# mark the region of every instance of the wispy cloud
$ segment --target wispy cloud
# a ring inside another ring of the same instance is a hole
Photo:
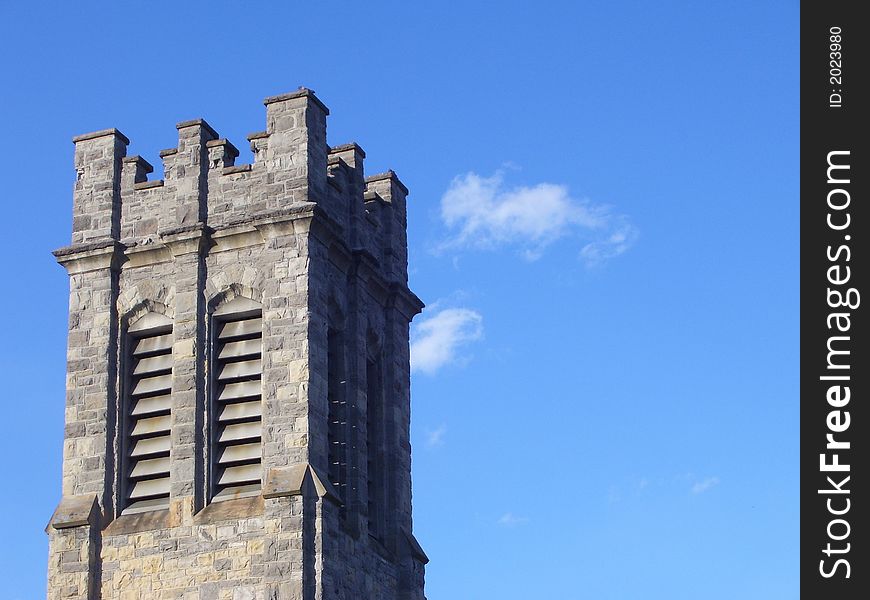
[[[507,527],[512,527],[528,522],[529,518],[518,516],[510,512],[507,512],[498,519],[497,523],[502,526]]]
[[[443,424],[433,430],[428,431],[426,437],[426,444],[429,448],[444,445],[444,437],[447,431],[446,425]]]
[[[441,368],[460,359],[459,351],[464,345],[483,338],[483,320],[481,314],[476,311],[465,308],[446,308],[428,315],[424,312],[423,319],[413,327],[411,343],[411,370],[432,374]]]
[[[614,214],[608,206],[572,198],[566,186],[547,182],[529,186],[509,186],[505,184],[503,171],[498,171],[488,178],[471,172],[455,177],[441,199],[441,218],[451,232],[451,236],[440,245],[439,249],[479,248],[488,249],[508,246],[515,247],[527,260],[536,260],[542,256],[547,246],[564,237],[577,236],[584,241],[578,256],[591,267],[625,252],[637,240],[637,230],[625,216]]]
[[[580,256],[588,266],[597,266],[626,252],[636,242],[638,235],[637,228],[627,221],[625,217],[612,217],[609,226],[609,232],[602,237],[586,244],[581,250]]]
[[[719,477],[713,476],[700,481],[694,483],[691,489],[692,493],[697,495],[706,492],[720,483]]]

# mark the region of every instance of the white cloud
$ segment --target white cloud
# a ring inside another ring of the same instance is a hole
[[[700,494],[705,492],[718,485],[720,481],[719,478],[714,476],[715,477],[710,477],[702,481],[695,482],[690,491],[694,494]]]
[[[436,447],[444,444],[444,437],[447,431],[446,425],[443,424],[435,429],[427,432],[426,441],[426,445],[429,447]]]
[[[621,255],[633,245],[639,235],[636,228],[622,218],[613,220],[621,222],[612,226],[610,233],[601,238],[586,244],[580,252],[580,256],[588,266],[596,266],[605,262],[609,259]]]
[[[465,344],[481,339],[483,335],[482,315],[474,310],[463,308],[446,308],[428,316],[424,315],[422,320],[413,328],[411,344],[411,371],[420,371],[431,375],[442,367],[459,359],[458,350]]]
[[[524,517],[518,516],[510,512],[507,512],[499,518],[497,522],[500,526],[511,527],[519,525],[528,522],[528,518]]]
[[[572,198],[566,186],[543,182],[530,187],[524,186],[507,187],[501,170],[490,177],[483,177],[471,172],[455,177],[441,199],[441,217],[446,226],[454,233],[439,249],[516,247],[527,260],[540,258],[547,246],[560,238],[578,235],[586,241],[580,252],[580,258],[590,265],[599,264],[626,251],[637,239],[637,230],[624,216],[616,215],[606,206]]]

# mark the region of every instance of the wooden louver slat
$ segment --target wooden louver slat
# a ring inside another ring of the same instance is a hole
[[[171,323],[163,316],[150,313],[144,317],[152,329],[130,331],[130,354],[125,368],[127,375],[125,401],[124,445],[126,454],[124,489],[126,505],[123,512],[127,514],[169,508],[170,481],[172,354],[172,340]]]
[[[138,417],[171,411],[171,395],[167,395],[147,397],[139,399],[132,408],[131,415]]]
[[[131,434],[133,437],[148,436],[161,433],[168,434],[170,427],[171,417],[168,415],[162,416],[144,418],[137,420]]]
[[[233,443],[260,438],[261,432],[261,425],[258,417],[257,421],[247,422],[228,425],[223,427],[217,441],[223,443]]]
[[[259,463],[255,464],[228,467],[223,470],[219,483],[223,485],[258,482],[260,478],[260,472],[261,468]]]
[[[220,359],[229,359],[242,356],[260,355],[261,340],[257,338],[232,342],[224,343],[218,357]]]
[[[140,338],[136,343],[134,347],[133,354],[135,356],[168,350],[172,344],[172,335],[171,334],[159,335],[151,337]]]
[[[164,496],[168,498],[169,492],[169,477],[163,477],[156,479],[143,480],[135,483],[129,495],[130,499],[148,498],[152,498],[156,496]]]
[[[260,400],[256,400],[251,402],[241,402],[225,405],[217,418],[220,422],[233,421],[242,419],[246,419],[250,417],[260,417],[262,410],[262,404]]]
[[[217,398],[223,402],[228,402],[245,398],[255,398],[259,399],[261,391],[261,384],[260,380],[254,380],[250,381],[244,381],[224,384]]]
[[[215,374],[212,385],[211,423],[212,433],[212,502],[255,495],[261,492],[262,386],[262,320],[260,311],[252,308],[252,301],[244,301],[243,312],[233,314],[231,305],[226,307],[214,319],[215,336],[212,355]]]
[[[218,340],[226,340],[230,338],[235,338],[248,336],[259,339],[262,328],[262,318],[251,318],[241,320],[225,322],[220,328],[218,336]]]
[[[131,453],[129,457],[138,459],[144,456],[158,455],[168,453],[170,449],[170,439],[168,435],[159,437],[145,439],[137,441],[133,444]]]
[[[155,356],[139,359],[133,372],[134,375],[140,375],[146,373],[152,373],[166,371],[170,371],[172,366],[172,358],[171,354],[161,354]]]
[[[141,460],[137,462],[131,473],[133,479],[147,477],[169,472],[169,457],[164,457],[160,458],[145,460]]]
[[[143,377],[136,382],[132,391],[132,396],[137,397],[145,395],[150,395],[156,392],[165,392],[171,390],[171,375],[167,374],[154,377]]]
[[[219,371],[218,379],[222,380],[242,378],[246,378],[254,376],[258,377],[262,370],[261,363],[259,359],[236,362],[228,362],[222,365]]]
[[[221,454],[219,458],[219,464],[229,464],[244,461],[249,461],[255,459],[260,459],[261,453],[261,446],[258,441],[257,443],[234,445],[226,446]]]

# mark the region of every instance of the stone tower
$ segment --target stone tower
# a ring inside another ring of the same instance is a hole
[[[266,99],[266,130],[249,136],[254,163],[236,166],[237,149],[201,119],[178,123],[178,147],[160,151],[166,178],[148,181],[152,167],[141,156],[126,156],[127,138],[114,128],[76,137],[72,244],[54,253],[71,276],[62,497],[49,525],[48,599],[120,600],[173,599],[196,600],[423,599],[425,555],[412,534],[410,462],[409,323],[423,305],[407,286],[406,190],[393,172],[364,177],[364,152],[356,143],[331,147],[326,142],[327,107],[307,88]]]

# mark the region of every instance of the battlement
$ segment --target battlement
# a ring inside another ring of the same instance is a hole
[[[74,137],[77,175],[74,198],[73,245],[102,240],[116,240],[127,245],[158,237],[164,232],[197,224],[216,230],[241,221],[256,221],[261,215],[274,215],[306,203],[314,203],[352,250],[361,249],[390,263],[388,270],[399,276],[406,270],[405,205],[407,190],[392,171],[366,178],[363,167],[365,152],[356,142],[330,147],[326,140],[326,118],[330,111],[309,88],[301,88],[296,91],[265,98],[266,130],[247,135],[254,158],[251,164],[235,164],[240,150],[202,118],[177,123],[178,146],[158,152],[163,164],[164,180],[148,180],[154,166],[140,156],[127,156],[129,138],[113,128]]]

